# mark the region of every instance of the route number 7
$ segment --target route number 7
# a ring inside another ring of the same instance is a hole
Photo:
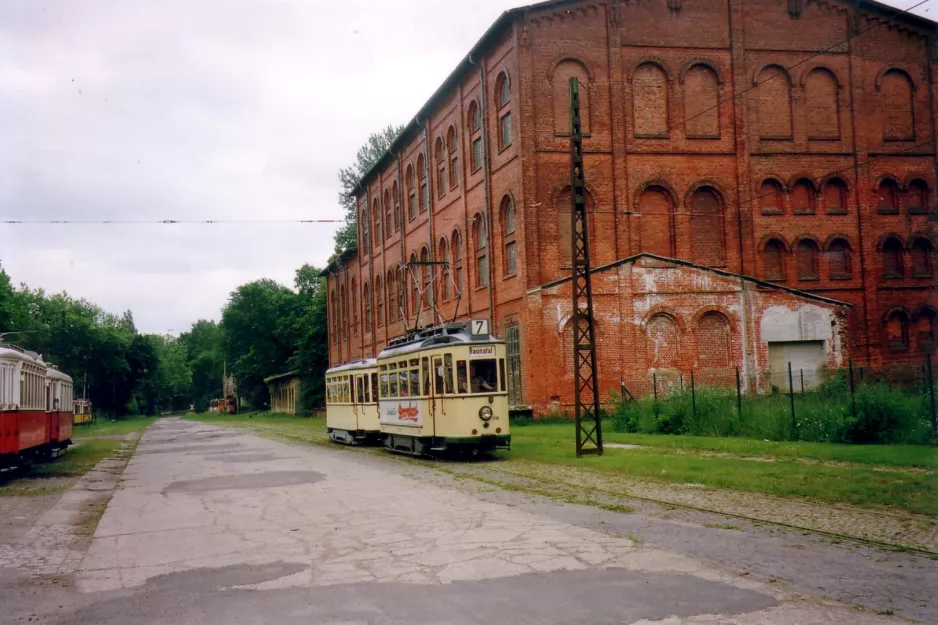
[[[475,319],[471,321],[471,333],[474,335],[489,335],[488,319]]]

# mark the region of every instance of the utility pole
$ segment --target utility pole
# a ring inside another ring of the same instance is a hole
[[[592,298],[589,252],[589,232],[587,219],[580,111],[579,87],[577,78],[570,78],[570,93],[571,211],[572,261],[573,267],[572,280],[573,314],[572,321],[574,361],[576,439],[576,455],[601,455],[603,451],[599,405],[598,376]]]

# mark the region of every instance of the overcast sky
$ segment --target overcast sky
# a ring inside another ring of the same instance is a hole
[[[337,169],[349,164],[370,131],[409,120],[498,15],[524,0],[475,0],[462,4],[447,0],[301,0],[0,0],[0,219],[341,219]],[[318,224],[114,225],[62,225],[0,225],[0,262],[13,281],[89,299],[113,313],[131,309],[140,331],[179,334],[199,318],[218,318],[231,290],[245,282],[267,276],[291,286],[294,269],[307,262],[322,267],[332,250],[335,226]],[[930,17],[932,1],[914,11]],[[921,0],[889,3],[904,8]]]

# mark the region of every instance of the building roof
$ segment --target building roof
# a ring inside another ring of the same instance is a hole
[[[300,372],[297,370],[287,372],[268,377],[263,380],[265,384],[269,384],[286,378],[298,377]]]
[[[801,290],[795,289],[742,274],[734,273],[702,265],[679,259],[666,257],[648,253],[639,253],[607,264],[592,268],[590,272],[592,274],[603,272],[627,264],[631,264],[640,259],[650,259],[671,264],[709,272],[725,277],[744,280],[765,289],[777,290],[787,292],[796,296],[838,306],[851,307],[850,303],[829,298]],[[541,290],[557,286],[572,280],[572,276],[552,281],[527,291],[528,295],[537,293]]]
[[[362,192],[369,181],[387,165],[438,106],[471,68],[477,64],[473,61],[482,57],[509,28],[515,18],[534,10],[539,10],[579,2],[583,0],[550,0],[505,10],[490,26],[414,116],[407,122],[399,135],[393,140],[384,154],[362,177],[353,190],[355,196]],[[855,4],[858,8],[883,15],[889,19],[894,19],[904,24],[933,34],[936,22],[910,13],[905,10],[870,0],[859,0]],[[843,4],[854,4],[849,2]]]

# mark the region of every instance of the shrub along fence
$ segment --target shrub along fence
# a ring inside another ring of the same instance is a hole
[[[938,415],[936,409],[935,363],[927,355],[920,364],[887,366],[877,372],[851,365],[841,369],[803,370],[789,365],[786,370],[766,372],[748,379],[738,369],[697,371],[674,374],[652,373],[651,394],[634,398],[624,387],[613,399],[609,416],[614,431],[629,432],[686,434],[708,436],[737,436],[779,440],[852,443],[938,444]]]

